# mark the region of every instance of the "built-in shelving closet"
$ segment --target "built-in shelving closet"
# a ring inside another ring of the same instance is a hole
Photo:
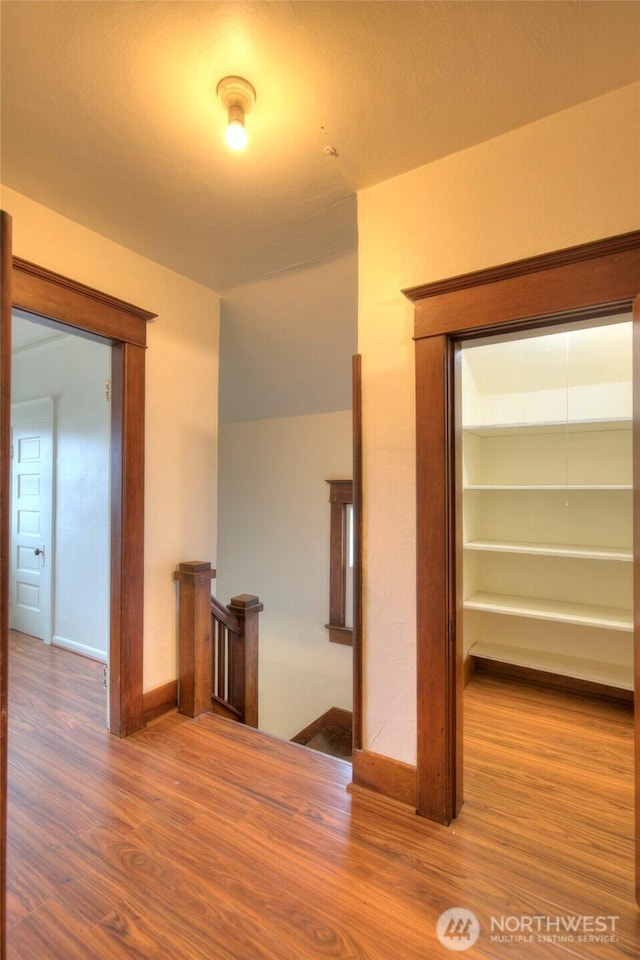
[[[626,316],[563,329],[553,328],[494,341],[469,341],[462,349],[462,456],[463,624],[465,656],[538,670],[627,690],[633,690],[632,575],[632,359],[630,317]]]

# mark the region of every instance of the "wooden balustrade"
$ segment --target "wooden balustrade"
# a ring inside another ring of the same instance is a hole
[[[180,564],[173,578],[179,583],[179,712],[191,717],[210,711],[239,721],[254,727],[258,727],[258,616],[263,607],[257,596],[245,594],[234,597],[227,607],[211,596],[210,584],[216,573],[207,562],[192,561]]]
[[[214,598],[211,599],[212,637],[213,641],[213,677],[212,710],[226,716],[230,714],[250,726],[258,727],[258,614],[264,607],[255,596],[243,594],[232,599],[227,608]]]

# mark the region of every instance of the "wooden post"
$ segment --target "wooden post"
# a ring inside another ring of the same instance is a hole
[[[263,605],[257,596],[242,594],[231,599],[228,608],[236,617],[243,631],[238,639],[237,666],[234,675],[234,687],[232,701],[241,711],[245,724],[257,728],[258,726],[258,625],[259,614],[263,609]]]
[[[209,562],[191,561],[180,563],[172,578],[179,583],[179,688],[178,695],[179,711],[187,716],[194,717],[211,709],[212,679],[213,674],[211,624],[211,580],[217,575]]]
[[[9,595],[11,488],[11,437],[10,414],[12,283],[12,252],[11,248],[12,218],[4,211],[0,211],[0,472],[0,957],[5,957],[7,924],[6,920],[7,810],[8,744]]]

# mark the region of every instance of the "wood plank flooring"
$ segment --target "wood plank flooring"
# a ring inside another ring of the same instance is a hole
[[[633,899],[632,724],[630,710],[484,678],[470,683],[466,697],[467,801],[460,818],[448,829],[419,819],[401,806],[348,793],[351,765],[212,716],[190,720],[173,713],[125,741],[110,736],[104,727],[101,665],[13,634],[10,685],[8,960],[397,960],[426,960],[453,955],[436,937],[436,922],[443,911],[460,906],[476,913],[481,935],[464,956],[500,960],[639,957],[640,919]],[[491,919],[509,917],[512,938],[522,934],[522,918],[582,918],[602,915],[616,916],[613,942],[577,940],[584,930],[563,942],[546,942],[538,931],[528,940],[499,941]]]

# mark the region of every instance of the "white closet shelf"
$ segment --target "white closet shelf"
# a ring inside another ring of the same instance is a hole
[[[627,632],[632,632],[633,628],[632,612],[617,608],[605,607],[586,604],[579,604],[563,601],[478,592],[464,601],[464,608],[503,615],[561,622]]]
[[[464,484],[464,490],[523,491],[631,491],[633,488],[631,484],[590,484],[586,485],[568,484],[549,485],[531,484]]]
[[[632,429],[632,418],[607,418],[605,419],[588,419],[561,421],[548,421],[513,423],[502,423],[463,425],[463,431],[480,436],[516,436],[524,434],[537,434],[591,432]]]
[[[614,664],[574,657],[553,652],[543,651],[479,642],[470,647],[469,655],[544,671],[631,690],[634,686],[633,669],[631,665]]]
[[[464,549],[468,550],[541,556],[550,556],[615,561],[631,562],[633,558],[632,549],[616,548],[600,546],[509,541],[481,540],[474,540],[464,543]]]

